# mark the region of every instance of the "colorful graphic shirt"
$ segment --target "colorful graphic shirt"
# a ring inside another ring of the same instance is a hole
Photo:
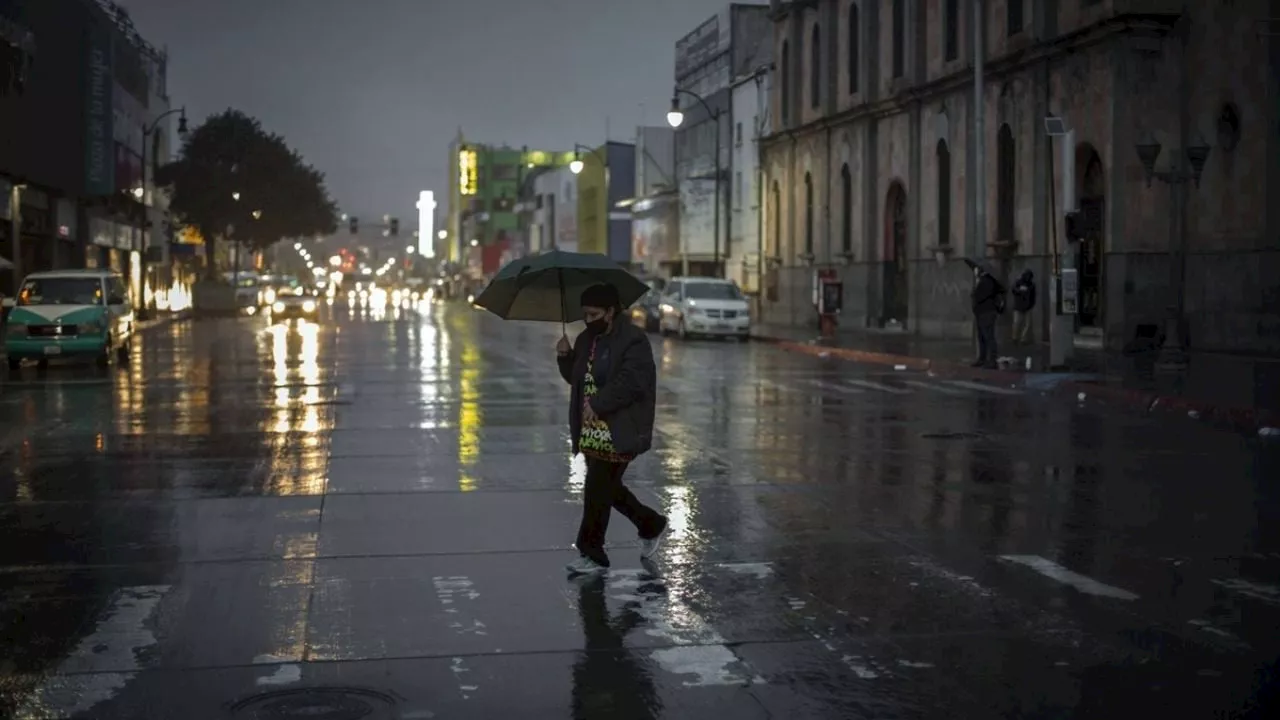
[[[588,422],[584,417],[579,444],[580,451],[587,456],[612,462],[630,462],[634,456],[616,452],[614,448],[610,431],[606,422],[600,419]],[[597,343],[593,338],[586,370],[583,379],[583,394],[584,412],[588,402],[599,392],[593,373],[593,368]]]

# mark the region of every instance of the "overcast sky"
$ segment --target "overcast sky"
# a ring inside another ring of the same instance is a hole
[[[232,106],[260,119],[267,130],[279,133],[326,176],[329,189],[343,211],[368,217],[391,213],[415,223],[418,190],[446,191],[448,145],[460,126],[471,140],[550,149],[570,149],[575,142],[594,145],[606,139],[631,140],[637,124],[662,125],[671,94],[675,41],[728,4],[719,0],[252,0],[116,0],[128,9],[139,31],[149,41],[170,51],[168,86],[173,104],[186,106],[193,122]]]

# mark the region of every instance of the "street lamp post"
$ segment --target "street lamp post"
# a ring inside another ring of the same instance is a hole
[[[684,122],[684,114],[680,107],[679,96],[684,95],[691,97],[699,103],[715,125],[714,131],[713,184],[715,199],[714,203],[713,238],[713,262],[715,277],[722,277],[720,233],[721,217],[721,114],[719,109],[712,109],[702,96],[692,91],[677,87],[673,91],[671,107],[667,114],[668,124],[675,130]],[[725,224],[727,230],[730,217],[727,206],[728,197],[726,193]],[[687,268],[687,251],[685,264]]]
[[[143,222],[143,232],[147,229],[151,220],[146,196],[148,159],[147,154],[152,135],[159,129],[160,122],[170,116],[180,113],[178,132],[179,136],[185,136],[188,131],[185,107],[171,109],[159,115],[149,124],[144,122],[142,126],[141,168],[140,188],[135,189],[134,193],[142,208]],[[145,270],[146,256],[146,249],[145,244],[141,249],[144,266],[143,279],[143,301],[140,314],[145,318],[152,312],[152,302],[147,299],[146,287],[151,281],[150,272]]]
[[[1185,309],[1185,287],[1187,243],[1187,206],[1188,184],[1193,182],[1198,189],[1210,148],[1206,142],[1191,139],[1190,98],[1188,79],[1190,74],[1188,46],[1190,25],[1189,7],[1185,3],[1174,30],[1181,45],[1179,96],[1179,131],[1181,150],[1173,154],[1169,170],[1155,170],[1163,146],[1152,137],[1135,143],[1135,150],[1143,166],[1148,188],[1155,178],[1170,186],[1170,292],[1175,296],[1166,323],[1166,332],[1156,363],[1158,370],[1177,372],[1185,370],[1188,364]]]
[[[1156,170],[1155,166],[1162,149],[1161,144],[1153,139],[1136,143],[1135,149],[1142,163],[1146,176],[1146,183],[1149,188],[1155,179],[1170,186],[1170,249],[1171,259],[1170,290],[1174,295],[1174,301],[1169,307],[1165,336],[1156,365],[1163,370],[1183,370],[1187,365],[1187,345],[1185,335],[1186,230],[1183,226],[1187,201],[1188,183],[1194,183],[1197,189],[1210,151],[1209,145],[1198,142],[1189,145],[1180,153],[1175,153],[1169,170]]]

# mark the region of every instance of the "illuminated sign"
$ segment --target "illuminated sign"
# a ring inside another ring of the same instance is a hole
[[[434,246],[436,237],[434,225],[434,219],[436,204],[433,191],[424,190],[420,192],[418,204],[419,221],[418,242],[418,253],[425,258],[433,258],[435,254]]]
[[[476,150],[464,150],[459,153],[459,182],[461,195],[475,195],[477,191],[477,170],[478,160]]]

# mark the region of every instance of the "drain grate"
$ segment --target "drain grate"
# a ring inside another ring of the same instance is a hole
[[[984,434],[975,432],[937,432],[935,433],[923,433],[920,437],[924,439],[939,439],[946,440],[969,439],[983,439],[986,437]]]
[[[248,720],[382,720],[390,718],[395,701],[391,696],[370,690],[355,688],[324,688],[318,687],[275,691],[252,696],[235,703],[230,709],[232,717]]]

